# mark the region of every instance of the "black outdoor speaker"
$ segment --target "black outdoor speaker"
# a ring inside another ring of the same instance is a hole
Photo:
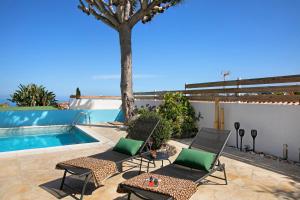
[[[253,152],[255,152],[255,139],[257,136],[257,130],[253,129],[251,131],[251,135],[253,139]]]
[[[234,126],[236,130],[236,148],[238,148],[238,131],[240,127],[240,123],[239,122],[235,122],[234,125]]]
[[[242,143],[243,137],[245,134],[245,130],[243,129],[239,129],[239,135],[241,139],[240,142],[240,151],[242,151],[243,145]]]

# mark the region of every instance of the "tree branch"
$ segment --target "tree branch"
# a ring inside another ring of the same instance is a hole
[[[94,6],[98,9],[101,14],[101,16],[105,16],[109,21],[117,27],[120,25],[117,19],[114,15],[114,13],[113,13],[108,9],[107,8],[104,3],[106,3],[102,0],[86,0],[90,5]]]
[[[143,9],[142,5],[141,7],[131,18],[129,22],[130,27],[133,27],[138,21],[142,20],[145,15],[149,14],[154,7],[159,5],[161,4],[163,0],[154,0],[149,4],[148,5],[146,9]]]
[[[118,19],[118,15],[116,13],[116,9],[115,9],[113,4],[113,0],[109,0],[108,2],[102,0],[103,3],[108,10],[113,17],[114,15],[114,17],[119,24],[120,24],[120,21]]]
[[[114,11],[112,5],[107,4],[106,2],[102,0],[95,0],[97,4],[98,1],[99,1],[101,8],[103,8],[107,14],[111,16],[115,20],[118,22]]]
[[[117,6],[117,13],[116,11],[118,19],[121,24],[124,22],[124,8],[125,10],[124,5],[120,4]]]
[[[105,17],[107,16],[104,16],[98,13],[93,9],[92,10],[91,8],[90,13],[95,16],[96,19],[100,20],[104,23],[117,31],[118,31],[119,26],[117,26],[111,22],[108,18]]]
[[[108,0],[110,1],[108,3],[104,1],[103,0],[104,5],[108,8],[111,13],[113,13],[114,16],[116,16],[115,13],[115,11],[113,7],[113,3],[112,0]]]
[[[118,27],[114,25],[111,21],[104,16],[103,16],[95,11],[90,4],[89,7],[86,7],[84,3],[83,4],[82,0],[79,0],[80,4],[78,7],[80,9],[85,13],[88,15],[92,14],[97,20],[100,20],[107,25],[114,29],[118,31]]]
[[[125,8],[124,13],[124,18],[126,22],[128,19],[129,19],[132,7],[131,2],[128,0],[127,0],[124,2],[125,6],[124,4]]]
[[[88,15],[90,15],[89,10],[85,5],[82,0],[79,0],[80,4],[79,6],[78,4],[78,8],[82,10],[82,11]]]
[[[141,8],[144,10],[146,9],[148,4],[148,0],[139,0]]]

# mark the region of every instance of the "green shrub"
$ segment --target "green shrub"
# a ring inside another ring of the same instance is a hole
[[[155,107],[157,106],[152,106],[148,104],[144,105],[146,106],[142,106],[139,108],[138,109],[137,105],[133,111],[134,115],[139,115],[150,112],[156,112],[159,110]]]
[[[163,103],[158,107],[158,111],[161,116],[165,119],[171,122],[173,130],[173,134],[172,136],[176,138],[181,138],[192,137],[198,132],[197,123],[195,122],[199,121],[200,117],[200,112],[197,117],[194,109],[191,105],[187,98],[181,93],[168,93],[166,94],[165,94],[163,99],[164,99]]]
[[[44,86],[40,85],[32,84],[25,85],[19,84],[19,89],[14,92],[9,100],[10,101],[14,103],[18,106],[55,106],[57,100],[55,99],[56,95],[52,92],[47,90]]]
[[[163,118],[156,112],[151,111],[144,109],[143,112],[129,122],[128,127],[128,132],[129,136],[135,134],[142,134],[135,130],[140,124],[140,123],[144,123],[149,120],[149,121],[156,120],[160,119],[160,122],[156,128],[152,136],[152,142],[153,142],[152,146],[152,150],[157,150],[171,138],[172,130],[170,122]]]

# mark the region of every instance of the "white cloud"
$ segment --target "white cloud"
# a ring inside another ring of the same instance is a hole
[[[120,79],[120,74],[109,74],[105,75],[96,75],[92,76],[92,79],[95,80],[111,80]],[[133,79],[150,79],[160,77],[159,75],[151,74],[133,74]]]

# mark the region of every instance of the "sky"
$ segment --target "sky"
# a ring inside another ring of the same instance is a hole
[[[255,78],[269,76],[300,74],[300,0],[186,0],[183,4],[169,9],[164,13],[156,16],[150,23],[144,24],[140,23],[135,26],[132,33],[133,63],[133,85],[134,91],[168,90],[183,89],[185,83],[216,81],[222,80],[222,71],[231,71],[228,79],[247,78]],[[21,84],[35,83],[44,85],[48,90],[54,91],[59,100],[67,97],[75,92],[76,87],[80,88],[82,95],[120,95],[120,52],[118,36],[117,32],[94,18],[83,13],[77,8],[78,0],[14,0],[1,0],[0,17],[0,97],[7,98]]]

